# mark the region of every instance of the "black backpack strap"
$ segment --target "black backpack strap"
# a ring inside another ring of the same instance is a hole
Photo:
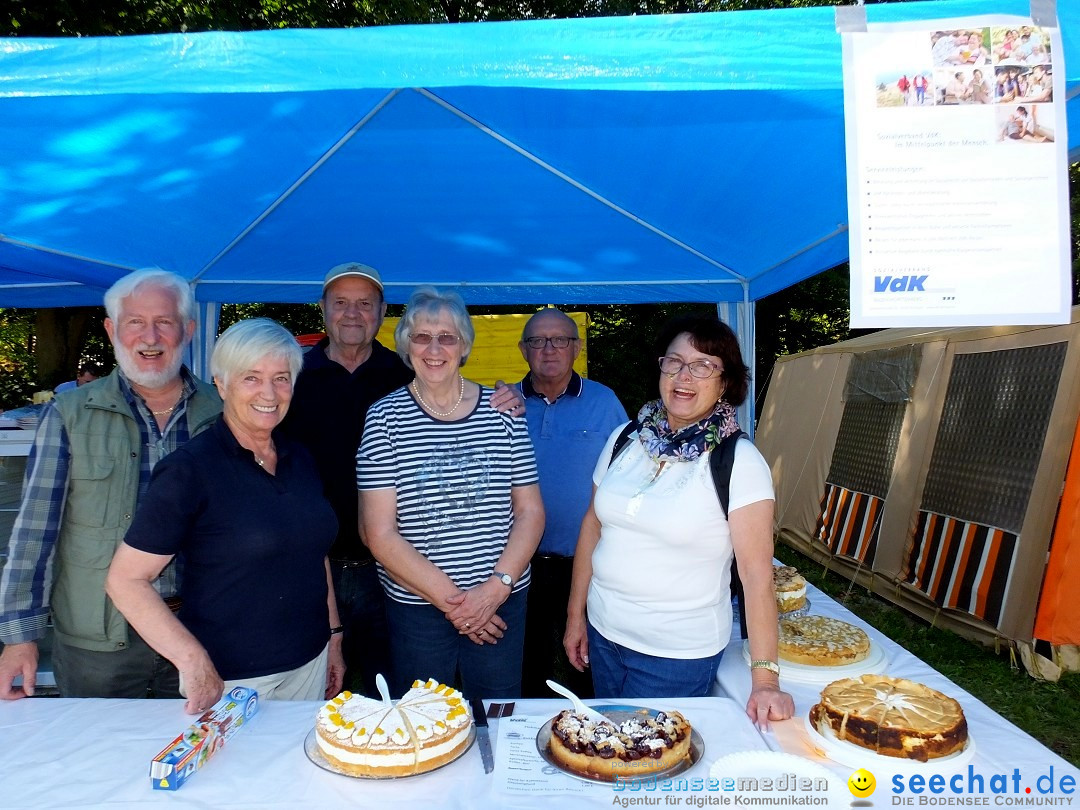
[[[714,485],[725,518],[727,518],[730,499],[730,481],[733,467],[736,445],[741,438],[749,438],[745,432],[739,431],[724,438],[712,451],[709,462]],[[747,629],[744,590],[737,566],[737,562],[733,556],[731,568],[731,593],[738,597],[741,638],[746,639],[748,635]]]
[[[750,437],[743,431],[731,434],[724,438],[713,450],[710,456],[710,468],[714,485],[725,519],[728,517],[730,497],[730,480],[733,467],[736,445],[739,439]]]
[[[633,419],[621,430],[614,443],[609,463],[609,467],[615,459],[634,433],[638,431],[640,426],[637,419]]]

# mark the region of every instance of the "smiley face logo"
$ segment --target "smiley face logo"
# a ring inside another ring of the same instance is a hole
[[[876,788],[876,780],[873,774],[865,769],[859,769],[849,777],[848,784],[849,789],[853,796],[860,798],[866,798],[873,794]]]

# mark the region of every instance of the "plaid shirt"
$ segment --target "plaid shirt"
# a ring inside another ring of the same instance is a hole
[[[68,488],[70,447],[66,429],[57,410],[50,404],[42,415],[27,462],[22,503],[14,524],[8,550],[8,559],[0,574],[0,643],[11,644],[35,641],[44,636],[49,613],[49,597],[53,579],[52,566]],[[120,386],[140,431],[140,467],[137,504],[146,492],[155,463],[188,440],[187,401],[196,390],[195,382],[186,368],[180,368],[183,390],[180,401],[162,432],[143,400],[132,391],[124,375],[120,373]],[[178,593],[176,564],[173,560],[152,584],[165,597]]]

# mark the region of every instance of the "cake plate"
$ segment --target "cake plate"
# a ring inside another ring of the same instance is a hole
[[[887,658],[882,648],[871,638],[867,657],[855,663],[832,666],[821,666],[787,661],[782,658],[779,662],[781,679],[805,683],[814,683],[827,684],[839,679],[859,676],[865,674],[881,674],[887,663]],[[747,662],[751,661],[748,641],[744,641],[742,648],[743,657]]]
[[[304,751],[310,761],[317,766],[329,772],[357,779],[378,780],[387,780],[413,778],[437,771],[457,761],[472,747],[476,738],[476,731],[474,726],[470,731],[467,742],[456,757],[432,769],[413,774],[380,776],[370,775],[360,775],[349,772],[327,759],[318,745],[315,729],[311,729],[304,740]]]
[[[838,739],[830,727],[825,734],[809,722],[805,722],[811,743],[820,747],[832,761],[856,768],[867,768],[875,773],[892,771],[899,773],[924,772],[928,769],[950,771],[967,766],[974,759],[975,749],[975,740],[970,735],[964,749],[944,757],[932,758],[925,762],[912,759],[886,756],[848,741]]]
[[[667,779],[683,773],[692,768],[699,762],[704,754],[704,742],[697,730],[692,725],[690,748],[687,757],[664,770],[635,775],[634,780]],[[549,747],[551,736],[551,723],[554,717],[542,724],[537,734],[536,745],[541,757],[549,764],[564,773],[582,781],[609,785],[615,782],[615,778],[581,774],[566,768],[552,756]],[[644,713],[651,717],[656,717],[660,710],[643,707],[619,704],[592,706],[617,724]]]

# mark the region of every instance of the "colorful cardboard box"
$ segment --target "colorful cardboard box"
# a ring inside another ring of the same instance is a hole
[[[245,687],[235,687],[157,755],[151,763],[150,772],[153,788],[159,790],[177,790],[192,774],[203,766],[223,745],[230,738],[254,716],[258,707],[258,696],[256,691]]]

